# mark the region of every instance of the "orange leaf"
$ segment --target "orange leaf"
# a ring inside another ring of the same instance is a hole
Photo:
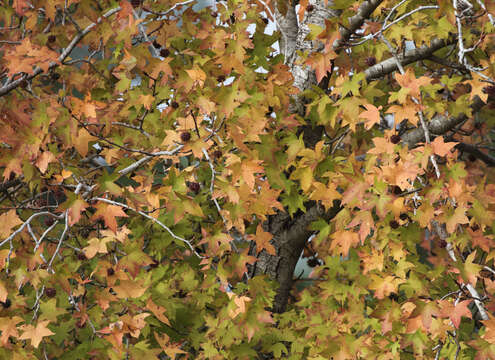
[[[15,210],[9,210],[9,211],[1,215],[0,216],[0,236],[2,239],[7,237],[11,234],[11,230],[18,225],[19,225],[23,223],[19,218],[17,215]]]
[[[54,333],[45,326],[51,321],[47,320],[44,321],[39,321],[35,328],[33,325],[24,325],[19,328],[25,332],[18,338],[21,340],[31,340],[31,344],[37,349],[43,338],[47,336],[54,335]]]
[[[420,86],[428,85],[433,80],[425,76],[422,76],[416,79],[416,76],[411,68],[408,68],[403,76],[398,71],[395,75],[396,80],[402,87],[410,89],[409,95],[416,97],[419,97],[420,93]]]
[[[166,312],[165,308],[155,304],[151,299],[150,297],[146,305],[146,308],[152,312],[157,319],[169,326],[171,326],[171,325],[168,319],[164,314]]]
[[[443,137],[439,136],[435,138],[435,139],[430,145],[432,146],[433,150],[434,153],[438,155],[443,157],[447,155],[450,151],[452,148],[456,146],[456,142],[451,142],[445,143]]]
[[[275,256],[276,255],[276,251],[274,247],[270,242],[270,241],[273,237],[272,233],[266,232],[265,232],[260,224],[258,224],[254,241],[255,240],[257,248],[256,248],[258,253],[262,251],[264,249],[271,255]]]
[[[378,108],[371,104],[366,104],[364,105],[366,109],[366,110],[359,114],[359,117],[362,118],[366,119],[365,124],[365,128],[368,130],[372,128],[374,124],[379,124],[380,122],[380,111],[382,108],[381,104]]]
[[[128,217],[128,215],[124,212],[120,206],[113,205],[104,203],[100,201],[96,206],[97,210],[92,217],[93,220],[103,218],[106,226],[116,233],[117,225],[115,217]]]
[[[36,162],[36,166],[40,171],[43,175],[46,171],[49,163],[51,162],[55,162],[56,160],[55,156],[49,151],[44,151],[38,158]]]
[[[455,305],[447,300],[439,301],[441,309],[442,316],[449,317],[455,327],[455,328],[459,328],[461,317],[467,317],[472,318],[472,314],[468,307],[472,300],[467,300],[461,301]]]
[[[146,290],[149,287],[135,281],[129,280],[120,280],[119,285],[113,287],[114,291],[119,299],[130,298],[137,298],[143,295]]]

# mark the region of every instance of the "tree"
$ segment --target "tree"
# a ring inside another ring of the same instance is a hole
[[[336,0],[264,1],[218,1],[208,5],[194,1],[39,1],[15,0],[2,2],[0,22],[0,166],[3,178],[0,200],[0,355],[6,359],[250,359],[495,358],[494,291],[495,287],[494,240],[495,200],[493,136],[495,94],[494,3],[479,0],[427,1]],[[303,260],[314,270],[302,279],[294,269]]]

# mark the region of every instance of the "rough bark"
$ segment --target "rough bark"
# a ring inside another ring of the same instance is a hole
[[[293,272],[303,248],[311,233],[307,226],[322,216],[328,218],[333,217],[340,209],[340,204],[327,212],[318,204],[311,202],[307,207],[307,211],[296,214],[292,218],[288,213],[281,211],[271,217],[264,225],[265,231],[269,231],[273,236],[272,242],[277,252],[277,256],[272,256],[264,251],[259,254],[258,260],[253,269],[254,275],[266,274],[279,282],[279,287],[273,305],[273,311],[278,312],[285,311],[293,281]],[[299,24],[294,6],[290,6],[288,12],[283,15],[277,11],[276,15],[278,27],[282,34],[281,45],[281,50],[294,77],[294,84],[299,90],[303,91],[317,84],[316,77],[313,71],[306,65],[297,63],[298,58],[297,51],[305,51],[310,53],[322,50],[322,44],[317,41],[305,41],[306,37],[310,31],[308,24],[325,25],[325,19],[338,15],[337,11],[329,9],[330,3],[326,7],[323,0],[310,1],[314,7],[313,11],[306,13],[304,19]],[[304,126],[302,129],[306,146],[311,147],[320,139],[323,133],[317,130],[315,137],[310,126]],[[296,95],[294,99],[294,105],[290,110],[304,117],[305,111],[304,100]]]
[[[414,49],[405,51],[403,54],[398,55],[399,62],[404,66],[420,60],[426,59],[434,54],[434,52],[446,46],[455,43],[454,39],[447,40],[439,39],[435,39],[431,41],[430,46],[425,45]],[[370,81],[381,78],[386,75],[398,69],[395,58],[391,57],[367,69],[365,73],[367,81]]]
[[[468,118],[466,114],[463,113],[455,117],[447,117],[443,115],[437,115],[428,123],[428,127],[430,134],[437,135],[442,135],[456,127],[458,125],[467,120]],[[402,135],[401,140],[403,144],[407,145],[411,148],[418,143],[425,141],[425,136],[424,131],[420,126]],[[484,103],[478,96],[476,96],[471,107],[473,113],[479,111],[483,107]]]

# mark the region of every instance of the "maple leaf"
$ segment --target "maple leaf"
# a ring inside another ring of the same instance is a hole
[[[447,215],[447,220],[445,221],[447,230],[449,233],[453,233],[458,225],[461,224],[467,224],[469,223],[469,219],[467,218],[466,213],[467,209],[461,206],[458,206],[454,211],[454,212],[449,215]]]
[[[476,254],[476,251],[473,251],[472,253],[467,256],[465,262],[459,266],[461,274],[464,280],[467,280],[472,286],[476,286],[477,279],[480,271],[482,268],[482,266],[478,264],[474,263],[475,258]]]
[[[433,153],[443,157],[450,153],[451,149],[455,147],[458,143],[452,142],[445,143],[443,137],[444,136],[438,136],[430,144],[433,150]]]
[[[97,202],[99,203],[95,206],[97,210],[93,215],[92,218],[94,220],[102,218],[104,221],[106,226],[112,230],[115,234],[117,231],[117,226],[116,217],[128,217],[128,215],[124,212],[120,206],[109,204],[102,202]]]
[[[468,305],[473,301],[469,300],[460,301],[456,305],[446,300],[440,300],[439,303],[441,311],[441,316],[450,318],[455,328],[458,329],[461,321],[461,317],[465,317],[472,318],[472,314],[468,307]]]
[[[378,299],[382,299],[387,296],[394,292],[397,292],[398,287],[400,284],[405,282],[405,280],[394,277],[396,276],[389,275],[385,277],[381,277],[372,273],[371,278],[371,282],[369,286],[370,290],[375,290],[374,296]]]
[[[255,184],[255,174],[258,173],[262,173],[264,172],[264,168],[259,164],[263,163],[259,160],[249,160],[247,161],[243,161],[241,164],[241,173],[243,177],[243,179],[250,188],[253,189]]]
[[[375,146],[375,147],[369,150],[368,149],[368,153],[373,154],[379,154],[383,153],[386,154],[390,154],[394,153],[394,150],[395,146],[393,143],[386,139],[382,137],[376,137],[372,139]]]
[[[339,252],[344,256],[347,256],[350,248],[355,246],[360,243],[359,235],[356,233],[351,231],[347,231],[339,230],[332,234],[331,236],[333,240],[330,247],[330,251],[337,247],[339,248]]]
[[[69,225],[73,225],[79,222],[81,218],[81,213],[84,212],[88,205],[84,200],[80,199],[76,199],[71,205],[69,209],[68,215],[69,217]]]
[[[486,103],[487,103],[488,95],[484,90],[486,86],[486,82],[482,81],[480,77],[478,76],[474,76],[473,80],[469,80],[465,82],[471,86],[471,90],[469,99],[472,100],[475,96],[479,96],[482,101]]]
[[[170,339],[168,335],[164,333],[164,334],[161,335],[157,333],[159,332],[154,332],[154,336],[156,340],[160,346],[165,352],[170,359],[175,359],[177,354],[185,354],[187,353],[180,348],[180,344],[176,343],[170,343]]]
[[[10,235],[13,228],[23,223],[19,218],[17,215],[15,210],[10,210],[0,215],[0,224],[2,224],[0,227],[0,236],[1,238],[5,238],[9,236]]]
[[[24,332],[19,338],[21,340],[31,340],[31,344],[37,349],[43,338],[47,336],[54,335],[54,333],[46,327],[50,322],[49,320],[39,321],[36,326],[31,325],[23,325],[18,328]]]
[[[416,76],[411,68],[407,68],[406,72],[403,75],[398,72],[395,73],[395,78],[400,85],[404,88],[410,89],[409,94],[419,99],[420,95],[420,86],[424,86],[430,84],[432,80],[426,76],[422,76],[416,79]]]
[[[239,315],[245,313],[247,309],[246,308],[246,303],[251,301],[252,299],[248,297],[244,296],[239,296],[230,292],[226,294],[231,298],[234,298],[234,303],[236,306],[236,308],[232,310],[233,309],[229,310],[229,316],[233,319]]]
[[[113,241],[113,239],[107,237],[105,238],[100,239],[96,238],[93,238],[88,241],[89,245],[83,248],[83,251],[86,257],[89,259],[93,258],[97,253],[105,254],[108,252],[107,249],[106,244],[109,242]]]
[[[9,337],[19,338],[17,326],[18,323],[24,322],[24,320],[16,315],[12,317],[0,317],[0,329],[1,333],[0,340],[2,346],[9,348]]]
[[[482,321],[485,327],[485,332],[482,336],[485,340],[491,343],[495,343],[495,317],[491,316],[490,315],[490,319]]]
[[[306,61],[306,64],[315,70],[316,78],[318,82],[321,82],[322,78],[326,76],[327,72],[330,72],[332,67],[331,60],[335,59],[337,56],[335,52],[330,50],[324,53],[318,52],[313,53]]]
[[[143,281],[124,280],[120,280],[119,285],[113,287],[116,294],[119,299],[130,298],[137,298],[142,296],[145,292],[148,287],[149,286],[143,285]]]
[[[365,104],[366,111],[361,112],[359,115],[360,118],[363,118],[367,120],[364,125],[367,130],[371,129],[375,124],[379,124],[380,122],[380,111],[382,108],[381,104],[378,108],[371,104]]]
[[[484,251],[488,253],[489,253],[492,245],[494,241],[493,239],[493,235],[489,234],[488,235],[484,235],[482,231],[480,230],[475,231],[468,227],[467,229],[466,229],[471,238],[471,240],[474,246],[478,246],[479,247]]]
[[[55,162],[57,161],[54,155],[49,151],[45,151],[41,153],[36,162],[36,165],[43,175],[46,171],[50,162]]]
[[[262,229],[261,224],[258,224],[254,238],[257,248],[256,246],[257,253],[261,252],[262,250],[266,250],[269,254],[274,256],[276,255],[276,251],[274,247],[270,242],[270,241],[273,237],[272,233],[267,232]]]
[[[387,113],[394,114],[394,121],[396,124],[401,122],[406,119],[411,123],[416,126],[418,125],[419,118],[417,114],[418,110],[413,102],[412,104],[402,105],[393,105],[388,108]]]
[[[145,109],[150,110],[152,105],[154,101],[154,96],[150,95],[145,95],[143,94],[139,96],[139,102],[142,103],[145,108]]]
[[[151,311],[156,318],[163,323],[164,323],[169,326],[171,326],[171,325],[168,319],[165,315],[166,310],[165,308],[155,304],[151,299],[150,297],[146,305],[146,308]]]
[[[80,128],[77,133],[77,136],[76,133],[72,134],[72,143],[81,156],[85,157],[87,155],[88,151],[88,143],[97,139],[94,136],[90,135],[88,131],[84,128]]]

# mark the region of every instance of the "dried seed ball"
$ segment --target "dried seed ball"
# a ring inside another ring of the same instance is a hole
[[[311,4],[309,4],[306,9],[308,12],[312,12],[314,10],[314,6]]]
[[[441,239],[439,242],[440,249],[441,248],[445,248],[447,246],[447,242],[445,240]]]
[[[225,80],[226,79],[224,75],[219,75],[221,76],[218,76],[217,80],[218,82],[222,82],[222,84]]]
[[[269,20],[267,18],[262,18],[262,20],[265,24],[266,26],[269,22]]]
[[[400,219],[404,221],[408,219],[409,217],[406,213],[402,213],[401,215],[400,213]]]
[[[172,108],[177,109],[179,106],[179,104],[175,101],[174,100],[171,104]]]
[[[376,63],[376,58],[373,56],[369,56],[371,57],[367,57],[365,60],[366,65],[371,66],[375,65]]]
[[[213,153],[213,157],[218,159],[222,157],[222,151],[218,150],[215,150]]]
[[[182,133],[181,133],[180,137],[183,142],[186,142],[190,140],[191,138],[191,134],[188,132],[184,132]]]
[[[200,184],[196,182],[190,182],[188,186],[191,191],[197,193],[198,193],[200,189]]]
[[[80,252],[79,252],[77,256],[78,260],[81,260],[82,261],[87,259],[84,253]]]
[[[170,51],[169,50],[164,48],[165,49],[161,49],[160,52],[160,56],[164,57],[168,57],[170,55]]]
[[[216,12],[212,12],[211,15],[213,18],[217,18],[218,17],[218,13]]]
[[[0,304],[1,304],[3,308],[9,308],[11,305],[11,300],[7,298],[5,302],[0,302]]]
[[[46,297],[52,298],[56,296],[56,289],[54,288],[46,288],[45,293],[48,296]]]
[[[395,220],[391,220],[389,223],[389,224],[392,229],[397,229],[399,227],[399,223]]]
[[[24,80],[22,80],[19,84],[20,87],[24,89],[28,86],[28,82],[25,78]]]
[[[398,144],[400,142],[401,138],[399,135],[395,134],[390,137],[390,141],[394,144]]]
[[[107,271],[107,275],[110,276],[114,275],[115,273],[114,269],[112,268],[108,268]]]
[[[141,4],[141,0],[131,0],[131,5],[135,8],[139,7]]]
[[[230,17],[230,20],[232,24],[235,24],[236,20],[235,16],[233,13]]]
[[[49,35],[48,38],[48,42],[51,43],[55,42],[56,40],[56,36],[54,35]]]
[[[77,324],[75,324],[77,328],[84,328],[85,326],[85,322],[82,321],[82,319],[80,319],[75,323]]]

